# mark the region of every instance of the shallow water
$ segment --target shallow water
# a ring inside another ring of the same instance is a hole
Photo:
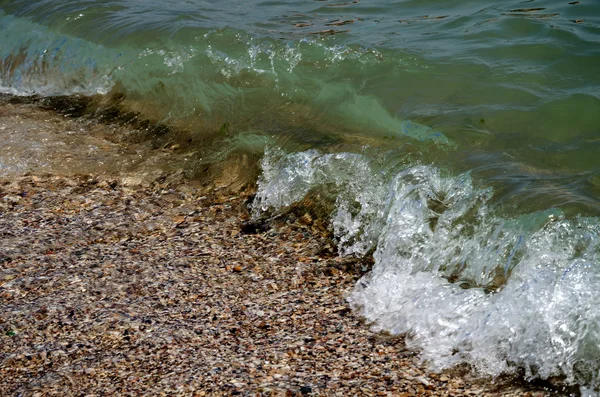
[[[376,266],[351,297],[358,309],[381,328],[409,334],[436,368],[466,361],[492,374],[524,367],[530,377],[566,376],[567,381],[597,387],[600,366],[595,349],[600,318],[597,314],[598,220],[600,209],[600,3],[593,1],[404,1],[264,1],[250,2],[226,1],[41,0],[35,1],[0,0],[0,86],[3,92],[18,95],[95,95],[98,99],[85,109],[90,117],[102,114],[103,102],[117,103],[122,111],[138,119],[168,126],[163,141],[193,142],[197,169],[243,152],[258,157],[267,149],[256,210],[281,209],[315,190],[326,192],[337,205],[331,218],[342,252],[352,256],[374,252]]]

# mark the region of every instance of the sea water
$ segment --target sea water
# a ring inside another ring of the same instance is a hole
[[[168,126],[176,141],[178,129],[197,144],[194,165],[218,161],[237,151],[263,156],[254,213],[280,211],[317,190],[335,204],[329,220],[342,255],[372,255],[376,263],[371,272],[358,282],[349,299],[356,311],[382,330],[405,334],[433,368],[440,369],[466,362],[487,375],[520,370],[529,378],[560,377],[591,392],[600,386],[600,198],[600,3],[588,0],[480,1],[305,1],[111,0],[0,0],[0,90],[6,94],[43,97],[69,96],[118,99],[120,106],[135,117]],[[86,111],[92,116],[99,110],[91,105]]]

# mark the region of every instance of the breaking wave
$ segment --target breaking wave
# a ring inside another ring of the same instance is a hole
[[[269,148],[263,161],[263,172],[254,206],[254,216],[266,211],[281,210],[316,190],[324,191],[336,201],[330,224],[343,255],[364,255],[372,253],[375,263],[371,271],[358,282],[348,299],[354,308],[377,328],[397,334],[406,334],[408,343],[422,351],[422,356],[435,369],[447,368],[459,363],[469,363],[482,373],[493,375],[520,370],[529,378],[563,377],[567,384],[579,384],[591,390],[600,385],[600,295],[596,292],[600,278],[600,223],[597,217],[568,217],[557,207],[532,213],[504,215],[492,189],[476,185],[469,172],[454,176],[430,165],[402,164],[387,168],[365,153],[322,153],[316,150],[289,154]]]

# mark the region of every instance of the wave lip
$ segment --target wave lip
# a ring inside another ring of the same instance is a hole
[[[58,33],[30,21],[6,15],[0,10],[0,29],[3,33],[0,49],[0,92],[15,95],[39,95],[106,94],[112,87],[111,70],[104,68],[99,58],[113,55],[105,47],[70,36]]]
[[[567,218],[559,209],[553,209],[512,217],[502,217],[492,203],[493,190],[476,186],[468,173],[446,177],[441,170],[427,165],[407,166],[393,173],[381,171],[367,155],[346,153],[326,154],[314,151],[286,154],[269,150],[263,162],[264,171],[255,203],[255,213],[286,207],[300,200],[312,190],[326,188],[335,195],[335,209],[331,217],[331,225],[344,255],[364,255],[372,251],[375,264],[371,272],[358,282],[349,299],[354,308],[380,329],[408,335],[408,343],[421,349],[423,358],[436,370],[467,362],[483,373],[495,376],[524,369],[526,378],[562,377],[567,384],[578,384],[592,389],[599,386],[600,360],[600,295],[596,294],[600,277],[600,222],[594,217]]]

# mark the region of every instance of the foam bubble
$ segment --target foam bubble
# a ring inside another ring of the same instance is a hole
[[[407,343],[420,349],[423,357],[435,369],[447,368],[462,362],[471,363],[478,371],[495,376],[522,368],[527,378],[563,376],[567,383],[577,383],[589,388],[597,387],[600,368],[600,295],[596,292],[600,278],[600,222],[595,218],[576,217],[568,220],[560,210],[554,209],[512,217],[503,217],[491,202],[493,190],[476,186],[468,173],[447,177],[438,168],[422,165],[404,168],[392,173],[384,171],[365,155],[347,153],[325,154],[313,151],[285,154],[279,151],[269,151],[265,157],[254,213],[282,208],[302,199],[311,189],[332,185],[337,206],[331,217],[331,224],[343,254],[363,255],[373,248],[375,264],[371,272],[358,282],[348,301],[377,328],[408,335]]]

